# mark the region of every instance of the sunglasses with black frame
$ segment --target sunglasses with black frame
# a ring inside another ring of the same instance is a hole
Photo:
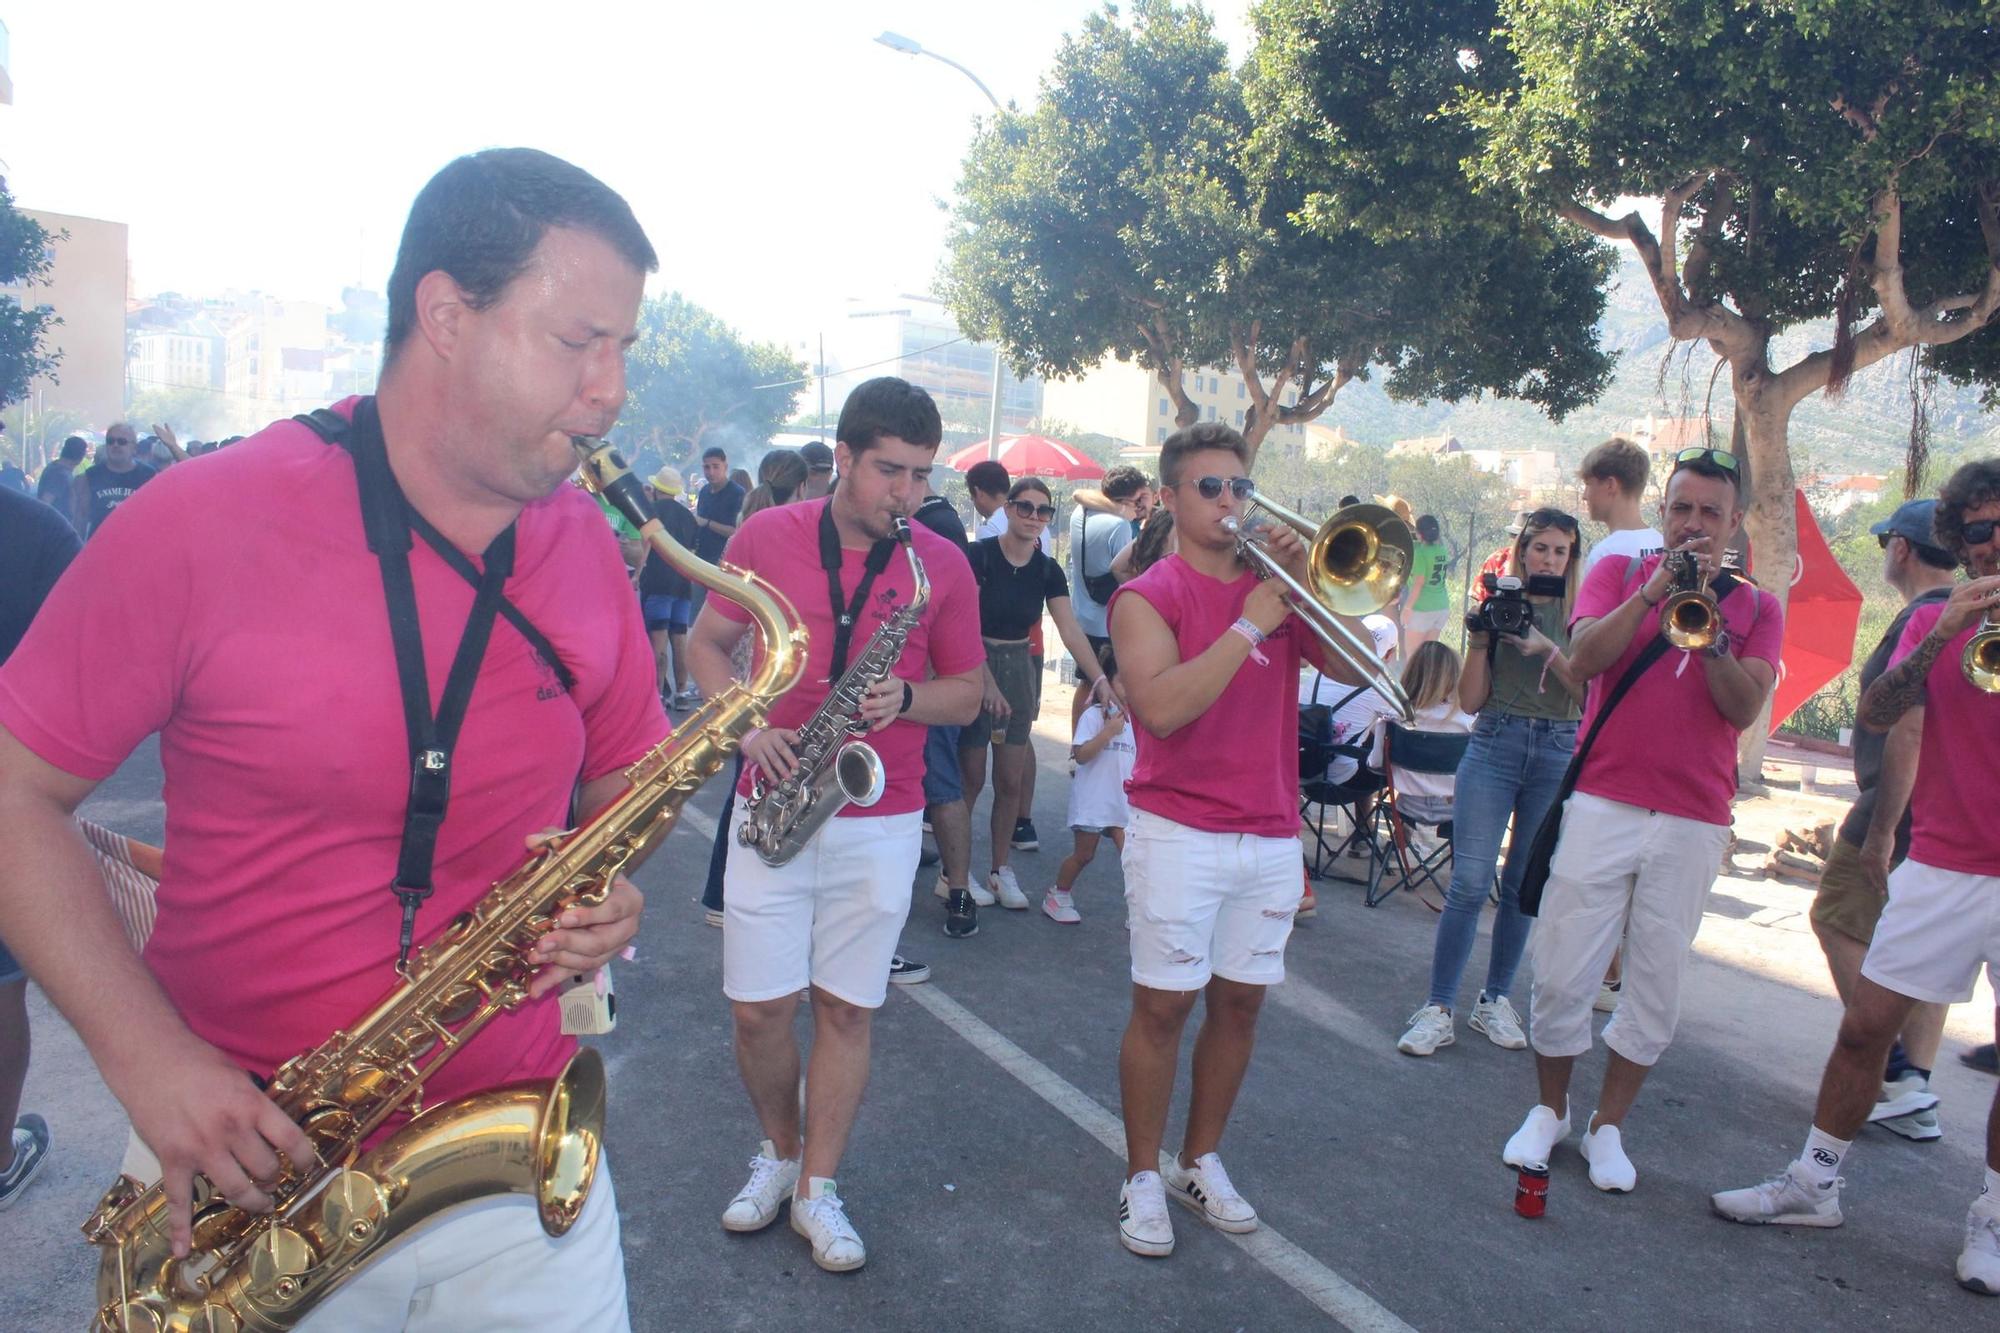
[[[1009,501],[1009,508],[1016,514],[1025,519],[1039,518],[1045,520],[1052,520],[1058,511],[1055,506],[1048,504],[1037,505],[1032,502],[1024,500]]]
[[[1247,502],[1255,492],[1255,484],[1250,478],[1240,477],[1225,479],[1212,475],[1177,484],[1191,484],[1203,499],[1213,501],[1221,498],[1225,485],[1238,502]]]

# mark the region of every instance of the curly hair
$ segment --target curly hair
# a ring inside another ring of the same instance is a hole
[[[1938,544],[1962,561],[1966,554],[1963,530],[1966,512],[2000,499],[2000,458],[1987,458],[1965,463],[1955,471],[1940,491],[1933,517],[1933,531]]]

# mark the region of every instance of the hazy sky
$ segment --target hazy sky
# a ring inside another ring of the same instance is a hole
[[[1060,41],[1095,7],[1084,0],[1015,0],[992,4],[775,0],[764,4],[516,3],[102,3],[97,0],[0,1],[11,40],[15,105],[0,108],[0,157],[17,200],[28,207],[128,221],[135,291],[217,294],[229,286],[333,303],[347,283],[384,287],[408,204],[425,179],[455,154],[489,145],[534,145],[583,165],[628,197],[663,258],[653,290],[680,289],[757,336],[805,336],[844,298],[928,290],[939,262],[947,198],[984,98],[962,74],[930,58],[901,55],[871,40],[888,28],[971,67],[1002,101],[1029,104]],[[1219,28],[1242,51],[1242,0],[1224,0]]]

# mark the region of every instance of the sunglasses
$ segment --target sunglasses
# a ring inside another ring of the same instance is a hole
[[[1544,509],[1532,512],[1525,521],[1525,528],[1530,532],[1553,528],[1573,536],[1579,532],[1577,520],[1571,515],[1564,511],[1552,509]]]
[[[1692,446],[1679,451],[1674,455],[1673,462],[1676,467],[1689,463],[1704,462],[1723,468],[1734,474],[1738,469],[1738,461],[1733,454],[1713,448],[1700,446]]]
[[[1191,483],[1203,499],[1212,501],[1220,498],[1225,487],[1238,502],[1248,501],[1255,493],[1254,481],[1246,477],[1225,479],[1214,476],[1205,476]]]
[[[1018,500],[1009,502],[1009,508],[1016,514],[1025,519],[1039,518],[1045,521],[1053,519],[1057,512],[1053,505],[1046,504],[1038,505],[1029,501]]]
[[[2000,520],[1982,520],[1964,523],[1961,530],[1964,542],[1967,547],[1984,545],[1994,539],[1996,528],[2000,528]]]

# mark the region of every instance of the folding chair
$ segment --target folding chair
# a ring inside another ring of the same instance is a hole
[[[1363,797],[1380,788],[1359,783],[1343,784],[1328,781],[1325,774],[1337,757],[1354,758],[1358,774],[1366,774],[1367,738],[1346,745],[1333,742],[1332,716],[1335,706],[1314,703],[1300,706],[1299,763],[1302,825],[1312,839],[1305,866],[1310,879],[1324,879],[1349,848],[1365,840],[1370,856],[1369,873],[1373,873],[1381,851],[1368,836],[1367,820],[1353,819],[1353,830],[1336,845],[1328,829],[1334,815],[1344,808],[1351,816]]]
[[[1471,738],[1469,733],[1441,733],[1414,731],[1390,720],[1384,724],[1383,767],[1388,776],[1386,789],[1377,800],[1372,824],[1382,852],[1373,864],[1365,904],[1374,908],[1399,888],[1416,889],[1421,881],[1436,887],[1441,900],[1448,885],[1438,874],[1451,858],[1454,804],[1446,804],[1440,809],[1411,797],[1407,802],[1398,794],[1398,774],[1455,774]],[[1429,853],[1413,855],[1409,835],[1410,827],[1435,829],[1441,841]],[[1400,872],[1400,880],[1383,888],[1384,872],[1392,855]],[[1419,895],[1435,911],[1442,907]]]

